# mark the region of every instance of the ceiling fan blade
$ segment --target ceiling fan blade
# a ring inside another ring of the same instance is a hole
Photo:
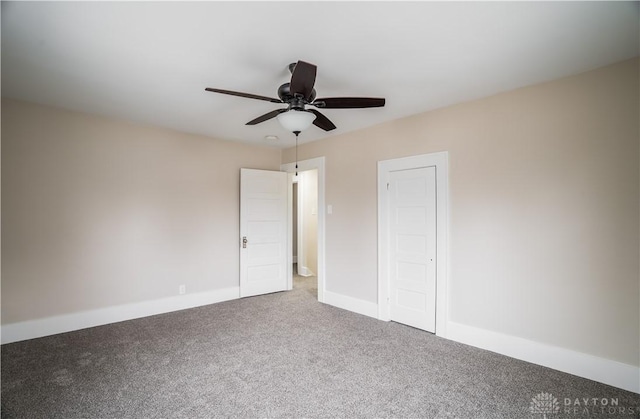
[[[211,88],[207,88],[204,90],[211,92],[219,93],[224,94],[241,97],[260,100],[268,101],[274,103],[284,103],[279,99],[273,98],[257,95],[240,92],[233,91],[220,89]]]
[[[314,109],[308,109],[308,110],[316,115],[316,119],[313,122],[313,124],[322,129],[326,131],[330,131],[336,128],[336,126],[324,115],[318,111]]]
[[[291,79],[290,86],[290,90],[291,94],[301,94],[305,99],[309,99],[311,96],[315,82],[317,69],[315,65],[302,61],[298,61],[294,68]]]
[[[332,109],[362,108],[383,107],[385,104],[385,99],[383,98],[348,97],[338,97],[336,98],[324,98],[316,99],[311,105],[321,108]]]
[[[266,121],[275,117],[281,113],[285,112],[289,109],[286,108],[284,109],[278,109],[270,112],[258,117],[253,120],[245,124],[248,125],[255,125],[262,122]]]

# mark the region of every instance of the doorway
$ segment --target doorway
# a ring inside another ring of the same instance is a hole
[[[298,167],[297,171],[294,163],[285,164],[281,166],[281,170],[289,173],[289,209],[288,213],[289,237],[288,261],[289,273],[289,289],[293,289],[294,261],[293,238],[293,203],[294,183],[296,188],[297,200],[297,248],[295,252],[298,270],[301,276],[309,275],[317,277],[317,289],[318,301],[324,302],[325,278],[325,205],[324,185],[325,177],[325,157],[320,157],[297,162]]]
[[[318,216],[317,169],[299,171],[297,175],[293,177],[293,194],[292,205],[293,209],[292,232],[292,238],[294,288],[303,288],[309,291],[317,297],[317,238]]]

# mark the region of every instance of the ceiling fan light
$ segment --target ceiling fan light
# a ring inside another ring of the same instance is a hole
[[[316,115],[312,113],[307,111],[289,110],[278,115],[277,118],[281,125],[287,130],[291,132],[300,132],[310,127],[315,119],[316,119]]]

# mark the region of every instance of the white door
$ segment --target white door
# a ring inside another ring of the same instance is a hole
[[[241,173],[240,226],[240,296],[244,297],[286,290],[287,288],[287,173],[282,172],[247,169],[242,168]]]
[[[436,292],[436,171],[434,166],[421,168],[389,172],[389,237],[390,241],[389,264],[389,308],[390,319],[405,324],[435,333]]]

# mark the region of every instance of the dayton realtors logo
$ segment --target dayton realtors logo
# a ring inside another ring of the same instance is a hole
[[[554,414],[559,412],[560,408],[558,400],[549,393],[540,393],[532,399],[530,406],[530,412],[534,414],[542,414],[544,419],[547,419],[547,414]]]
[[[563,412],[567,414],[583,415],[616,415],[617,418],[621,415],[629,415],[640,414],[640,406],[632,407],[624,406],[620,406],[618,398],[597,398],[564,398],[563,408]]]
[[[598,398],[594,397],[586,398],[563,398],[561,407],[560,402],[550,393],[543,392],[536,395],[531,401],[529,411],[539,419],[541,414],[543,419],[551,419],[555,414],[562,413],[564,418],[567,415],[576,415],[581,417],[585,417],[593,415],[600,417],[612,416],[619,417],[623,415],[626,417],[631,417],[635,414],[640,415],[640,406],[633,407],[625,406],[620,406],[619,398]]]

